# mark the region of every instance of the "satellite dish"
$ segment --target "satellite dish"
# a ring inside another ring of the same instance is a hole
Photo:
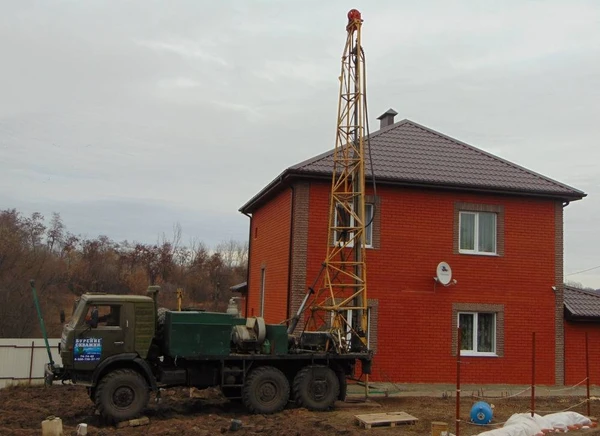
[[[445,286],[451,282],[452,278],[452,272],[451,268],[448,263],[444,262],[440,262],[437,266],[436,273],[436,280],[440,283]]]

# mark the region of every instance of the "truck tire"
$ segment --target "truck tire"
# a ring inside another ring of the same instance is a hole
[[[324,411],[332,408],[339,395],[340,389],[340,384],[337,374],[329,367],[322,365],[312,365],[304,368],[298,372],[294,379],[293,386],[294,399],[299,406],[315,411]]]
[[[97,385],[95,399],[96,406],[101,415],[109,421],[118,422],[133,419],[140,416],[148,403],[149,395],[149,388],[147,383],[143,376],[134,370],[126,369],[120,369],[111,372],[104,376]]]
[[[271,366],[262,366],[253,370],[247,378],[243,388],[242,397],[243,403],[250,412],[261,414],[272,414],[280,411],[288,404],[290,393],[290,386],[287,378],[281,370]]]

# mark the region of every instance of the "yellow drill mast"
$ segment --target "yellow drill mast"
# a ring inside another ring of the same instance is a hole
[[[328,327],[333,337],[334,345],[339,353],[367,346],[368,315],[365,252],[365,167],[364,142],[366,118],[364,86],[364,55],[361,44],[361,31],[362,21],[360,12],[354,9],[348,13],[347,37],[342,60],[335,149],[333,156],[333,172],[330,201],[329,225],[326,260],[323,265],[323,284],[315,293],[314,302],[311,306],[312,313],[307,325],[308,329],[322,329]]]

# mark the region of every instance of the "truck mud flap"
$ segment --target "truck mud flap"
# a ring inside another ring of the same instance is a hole
[[[372,360],[370,359],[360,359],[362,371],[363,374],[371,374],[372,370]]]

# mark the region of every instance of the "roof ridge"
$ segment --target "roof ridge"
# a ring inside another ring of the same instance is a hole
[[[412,123],[409,119],[403,119],[383,128],[379,129],[376,131],[364,137],[366,142],[380,135],[381,134],[394,129],[400,127],[405,124]],[[318,155],[300,162],[296,164],[289,167],[289,169],[299,169],[305,166],[316,162],[334,153],[335,147]],[[418,126],[415,122],[414,124]]]
[[[530,174],[540,179],[551,183],[564,189],[567,189],[579,192],[584,196],[587,196],[584,192],[543,175],[537,172],[519,165],[500,157],[474,146],[449,136],[432,129],[410,120],[405,120],[416,127],[428,132],[436,135],[444,139],[449,140],[461,146],[491,158],[516,169]]]
[[[585,294],[600,299],[600,293],[593,291],[588,290],[565,285],[564,288],[573,291]]]
[[[378,136],[383,133],[385,133],[391,130],[393,130],[406,124],[412,124],[410,123],[417,124],[415,123],[414,123],[410,120],[406,118],[401,120],[400,120],[390,125],[379,129],[364,138],[366,138],[371,139]]]

